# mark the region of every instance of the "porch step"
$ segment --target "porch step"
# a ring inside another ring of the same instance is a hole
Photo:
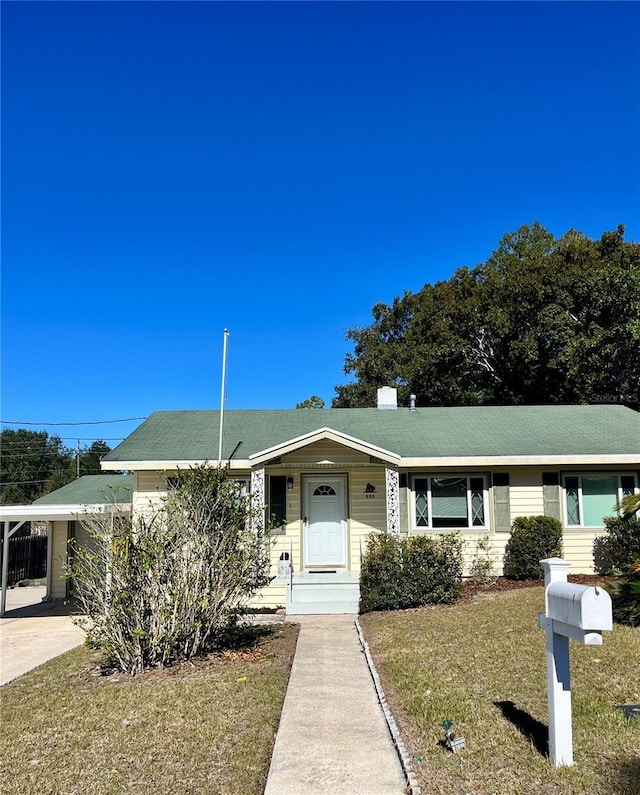
[[[287,617],[294,615],[328,615],[345,614],[358,615],[358,602],[348,601],[346,602],[313,602],[305,603],[301,602],[293,603],[287,603],[286,608],[286,613]]]
[[[359,580],[344,574],[302,574],[294,578],[293,588],[288,590],[286,608],[287,614],[357,614],[359,605]]]

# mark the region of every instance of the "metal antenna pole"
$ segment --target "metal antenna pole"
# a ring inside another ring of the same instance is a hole
[[[223,345],[222,377],[221,386],[220,416],[219,433],[218,464],[221,465],[222,455],[223,433],[224,406],[225,396],[226,374],[227,345],[229,333],[228,329],[224,328]]]

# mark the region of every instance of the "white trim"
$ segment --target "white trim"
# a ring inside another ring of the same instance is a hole
[[[99,513],[108,508],[113,508],[118,512],[124,513],[131,511],[131,503],[103,504],[76,504],[64,505],[60,504],[40,505],[8,505],[0,506],[0,521],[68,520],[75,520],[80,515],[91,513]]]
[[[509,466],[541,466],[616,465],[631,465],[640,466],[640,456],[636,454],[591,454],[587,455],[556,455],[488,456],[428,457],[410,457],[401,459],[401,467],[473,467],[482,466],[486,467]]]
[[[298,437],[293,438],[266,449],[250,455],[249,459],[254,465],[260,461],[279,456],[321,440],[330,440],[366,454],[374,454],[386,461],[397,463],[401,460],[399,455],[390,451],[378,447],[367,442],[327,427],[324,427]]]
[[[374,453],[387,462],[397,464],[400,468],[485,467],[510,466],[640,466],[640,454],[540,455],[502,456],[402,457],[392,452],[381,449],[350,437],[336,434],[335,438],[328,434],[315,439],[307,440],[306,444],[325,438],[367,454]],[[210,464],[217,467],[218,461],[205,459],[192,459],[194,460],[101,461],[101,469],[105,471],[129,470],[134,471],[156,471],[173,470]],[[300,437],[296,440],[291,440],[278,447],[273,448],[254,454],[248,459],[233,459],[228,463],[230,470],[247,470],[261,462],[256,458],[264,456],[265,460],[280,455],[305,446],[299,441],[307,437]]]
[[[217,460],[205,459],[186,459],[184,460],[158,460],[138,461],[134,460],[128,461],[101,461],[101,469],[104,471],[118,471],[122,470],[137,471],[171,471],[206,465],[218,466],[219,462]],[[251,464],[248,459],[240,460],[233,459],[229,462],[227,461],[223,462],[232,470],[242,469],[247,470],[251,469]]]

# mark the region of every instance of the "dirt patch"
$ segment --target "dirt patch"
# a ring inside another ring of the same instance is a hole
[[[469,582],[464,582],[461,597],[463,601],[471,601],[482,596],[527,588],[537,587],[544,588],[544,580],[515,580],[504,577],[500,577],[488,585],[479,585]],[[614,578],[599,575],[579,574],[568,574],[568,581],[573,583],[591,586],[600,585],[605,588],[612,582]]]

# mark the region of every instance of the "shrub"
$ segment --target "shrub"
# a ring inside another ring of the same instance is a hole
[[[517,580],[536,579],[542,579],[544,575],[539,560],[551,557],[562,557],[562,535],[563,529],[561,523],[553,517],[547,516],[534,516],[532,517],[517,517],[512,524],[511,536],[506,546],[504,558],[504,576]]]
[[[265,530],[252,526],[248,498],[240,496],[234,482],[226,477],[224,469],[203,465],[181,474],[179,489],[168,498],[157,512],[133,520],[108,513],[85,517],[84,523],[92,540],[89,545],[75,547],[68,571],[87,617],[86,626],[88,644],[105,651],[108,660],[127,673],[134,674],[149,666],[166,665],[195,656],[212,647],[237,620],[237,608],[268,582],[268,545]]]
[[[611,589],[613,616],[615,621],[635,627],[640,627],[640,558],[626,568],[626,572],[617,577],[615,582]]]
[[[403,547],[403,564],[402,571],[404,598],[404,607],[415,607],[427,604],[452,603],[460,597],[462,577],[462,543],[458,533],[449,533],[435,537],[421,535],[404,538]]]
[[[488,534],[483,534],[476,539],[474,546],[473,558],[470,566],[469,579],[474,585],[481,586],[486,586],[495,581],[496,577],[493,573],[494,562],[493,559],[493,552],[490,538]]]
[[[626,568],[635,560],[640,559],[640,521],[633,515],[605,517],[606,535],[596,538],[593,545],[594,567],[598,574],[610,574],[616,569],[621,570]]]
[[[362,559],[360,578],[360,612],[365,613],[374,610],[393,610],[402,608],[403,598],[401,590],[402,576],[402,553],[400,539],[393,535],[373,533],[368,536],[367,550]]]
[[[394,610],[430,604],[455,602],[459,597],[461,588],[462,562],[462,544],[458,533],[452,533],[436,537],[420,536],[401,538],[389,535],[373,533],[369,536],[367,550],[362,562],[360,585],[360,613],[376,610]]]

